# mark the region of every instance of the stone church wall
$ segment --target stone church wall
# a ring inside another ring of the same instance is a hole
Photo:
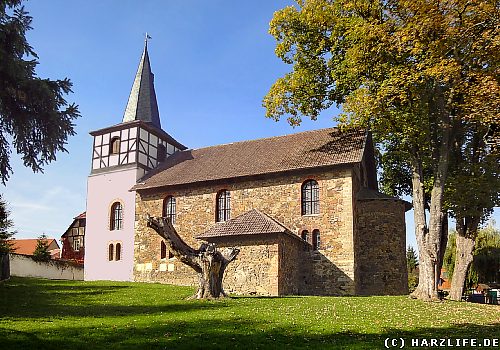
[[[365,200],[357,202],[358,220],[358,238],[359,249],[357,249],[357,272],[356,295],[402,295],[408,293],[408,284],[406,266],[406,238],[404,234],[405,230],[405,207],[403,201],[391,200]]]
[[[226,242],[222,242],[216,245],[222,247],[237,246],[240,248],[240,252],[236,260],[228,265],[223,283],[224,289],[227,293],[274,296],[279,295],[279,284],[278,280],[279,262],[279,257],[278,238],[274,235],[271,237],[263,237],[259,235],[261,237],[237,237]],[[239,242],[234,242],[236,238]]]
[[[134,279],[138,281],[160,282],[184,285],[196,284],[196,276],[190,268],[176,261],[160,261],[160,237],[152,230],[146,227],[146,214],[161,216],[163,201],[168,195],[176,196],[176,210],[177,214],[175,226],[178,232],[188,244],[197,248],[201,243],[194,237],[204,232],[215,223],[215,199],[218,191],[225,188],[231,192],[231,217],[235,217],[254,208],[259,209],[282,223],[298,236],[304,230],[308,230],[310,238],[314,229],[320,230],[321,238],[321,248],[317,254],[322,258],[310,259],[310,272],[297,271],[299,266],[307,264],[296,259],[296,253],[284,251],[284,256],[290,255],[290,262],[296,261],[295,273],[303,275],[298,277],[287,277],[280,275],[284,293],[295,293],[297,287],[292,287],[293,281],[297,278],[301,281],[305,275],[310,274],[315,278],[310,278],[308,288],[303,288],[302,281],[298,286],[298,293],[329,295],[354,294],[354,259],[352,181],[351,167],[339,167],[334,170],[269,177],[241,181],[229,181],[213,185],[174,188],[160,191],[144,191],[137,195],[136,208]],[[320,215],[301,216],[301,184],[308,179],[316,179],[320,188]],[[253,259],[247,258],[246,263],[255,265],[257,260],[262,265],[262,259]],[[271,266],[274,258],[274,250],[265,260]],[[282,267],[283,271],[290,270],[283,262]],[[273,290],[274,286],[265,286],[265,290]],[[256,267],[253,271],[262,271],[262,267]],[[261,256],[262,251],[256,252],[256,257]],[[243,255],[238,258],[243,262]],[[273,246],[270,250],[278,248]]]

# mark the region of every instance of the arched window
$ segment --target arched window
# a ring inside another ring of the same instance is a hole
[[[165,241],[161,241],[160,253],[160,257],[161,259],[165,259],[167,256],[167,248],[165,243],[163,242]]]
[[[110,145],[110,149],[109,153],[112,154],[118,154],[120,151],[120,138],[118,137],[113,137],[111,140]]]
[[[302,215],[319,214],[319,187],[317,181],[313,180],[308,180],[303,183],[302,187],[301,204],[302,210],[301,208]]]
[[[314,229],[312,233],[313,245],[313,250],[319,250],[321,245],[320,242],[320,232],[318,229]]]
[[[170,219],[172,224],[175,224],[176,220],[176,201],[175,197],[171,196],[169,196],[164,200],[163,211],[163,216]]]
[[[110,225],[110,230],[121,230],[123,226],[123,210],[122,205],[120,202],[116,202],[111,206]]]
[[[230,202],[230,192],[227,190],[222,190],[217,193],[216,200],[216,222],[221,222],[226,221],[230,219],[230,213],[231,209]]]
[[[108,259],[109,261],[113,261],[114,257],[114,246],[113,244],[109,244],[108,249]]]
[[[301,233],[301,238],[306,242],[308,242],[308,238],[309,232],[307,230],[303,230]]]
[[[164,145],[162,144],[158,144],[157,149],[157,161],[159,162],[163,162],[165,160],[166,156],[166,150]]]
[[[121,245],[120,243],[116,243],[115,256],[115,260],[117,261],[121,260]]]

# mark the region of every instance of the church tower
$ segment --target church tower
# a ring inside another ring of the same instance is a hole
[[[135,210],[135,191],[129,191],[139,179],[173,153],[186,148],[161,129],[160,119],[154,86],[154,76],[151,70],[146,39],[142,55],[125,111],[122,122],[113,126],[91,132],[90,135],[94,137],[92,156],[91,172],[88,178],[85,245],[85,280],[106,280],[129,281],[133,280]]]

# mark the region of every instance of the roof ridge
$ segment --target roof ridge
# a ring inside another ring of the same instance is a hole
[[[336,127],[333,127],[329,128],[325,128],[310,130],[302,131],[300,132],[281,135],[266,137],[262,137],[254,139],[237,141],[226,143],[209,146],[202,147],[198,148],[192,148],[184,150],[185,151],[189,151],[202,150],[215,147],[226,146],[235,144],[239,144],[257,141],[275,139],[288,137],[296,135],[302,135],[308,133],[319,132],[330,129],[339,131],[340,129]]]

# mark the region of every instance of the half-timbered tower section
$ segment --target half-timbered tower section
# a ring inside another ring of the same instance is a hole
[[[145,173],[154,168],[168,157],[185,147],[161,129],[160,121],[154,86],[154,78],[150,65],[146,42],[122,121],[122,123],[91,132],[94,139],[90,175],[88,179],[85,280],[133,280],[134,227],[135,217],[135,191],[128,191]]]

